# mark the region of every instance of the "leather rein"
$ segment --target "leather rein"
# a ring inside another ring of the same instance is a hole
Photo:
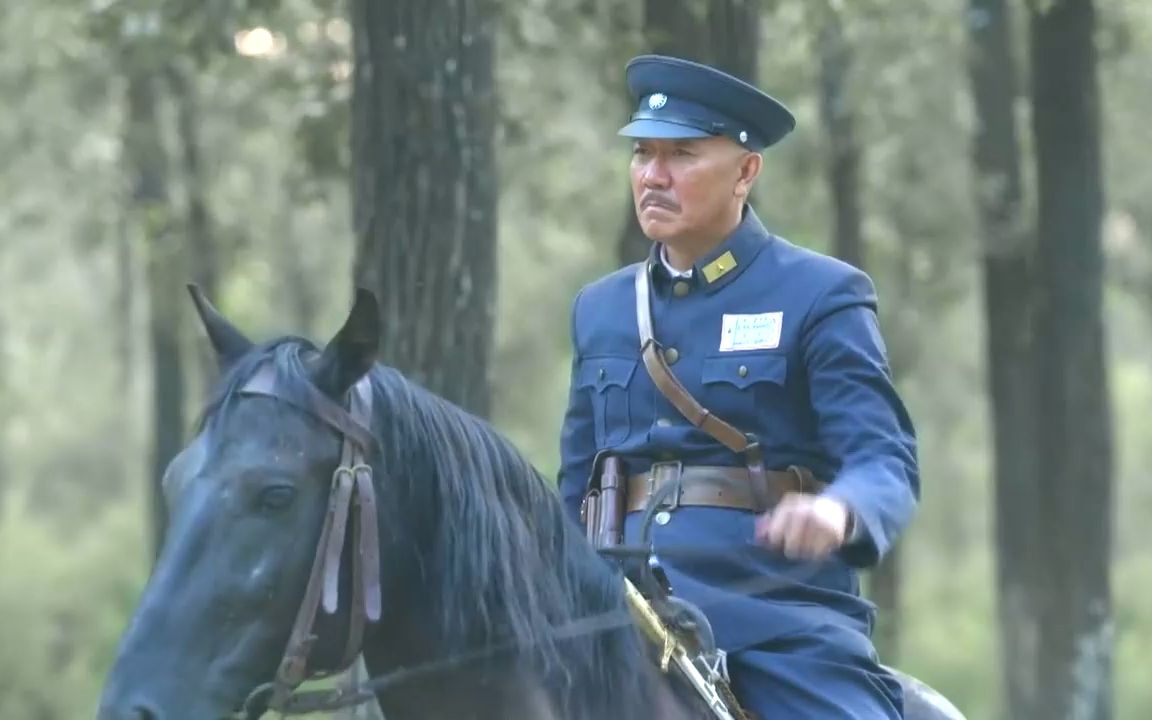
[[[273,368],[265,364],[239,392],[275,398],[313,415],[336,431],[342,438],[341,461],[331,476],[327,509],[305,592],[274,680],[257,687],[245,700],[239,717],[258,718],[267,709],[294,715],[301,705],[316,706],[340,695],[338,691],[295,692],[304,681],[337,675],[352,665],[361,652],[366,626],[381,619],[381,596],[378,517],[373,472],[366,459],[376,442],[369,429],[372,415],[372,390],[367,376],[350,388],[347,410],[313,387],[308,404],[300,403],[278,389]],[[352,577],[348,632],[340,665],[330,669],[308,669],[308,658],[318,638],[315,626],[319,606],[330,616],[340,608],[340,570],[350,528]]]

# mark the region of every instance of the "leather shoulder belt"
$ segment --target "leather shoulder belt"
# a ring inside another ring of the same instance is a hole
[[[635,274],[635,290],[636,314],[641,354],[647,371],[657,388],[687,420],[729,449],[743,457],[749,480],[747,491],[749,498],[738,503],[732,500],[740,495],[729,482],[728,503],[716,503],[722,506],[741,507],[761,512],[775,504],[784,491],[811,491],[821,486],[806,468],[791,467],[785,472],[771,472],[764,469],[761,445],[755,436],[741,431],[703,407],[682,385],[668,366],[653,333],[650,294],[651,261],[647,260],[638,264]],[[704,491],[698,504],[707,504],[706,499],[711,491]],[[630,506],[636,502],[630,498]]]

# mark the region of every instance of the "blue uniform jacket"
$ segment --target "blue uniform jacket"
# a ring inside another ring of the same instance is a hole
[[[830,484],[825,492],[846,502],[859,526],[854,540],[826,562],[804,564],[753,544],[753,514],[721,508],[680,507],[667,525],[654,527],[655,544],[717,548],[715,560],[663,559],[675,593],[700,605],[709,616],[721,646],[729,649],[836,626],[865,633],[871,630],[872,606],[860,599],[856,569],[876,563],[911,520],[920,493],[914,428],[892,383],[876,313],[877,297],[869,276],[843,262],[799,247],[768,232],[748,206],[740,225],[718,248],[695,264],[691,279],[673,279],[659,261],[653,262],[652,309],[654,336],[665,347],[672,372],[703,406],[744,432],[754,433],[763,445],[766,468],[805,465]],[[560,491],[575,521],[596,453],[606,449],[624,458],[629,473],[642,472],[659,459],[681,459],[685,464],[742,465],[744,460],[684,419],[650,380],[639,353],[633,264],[583,287],[574,300],[571,317],[572,361],[570,395],[561,433]],[[626,523],[630,541],[635,540],[637,512]]]

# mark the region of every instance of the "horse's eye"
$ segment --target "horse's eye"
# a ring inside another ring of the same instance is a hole
[[[260,493],[258,499],[258,505],[261,510],[273,511],[285,509],[291,504],[295,497],[296,493],[295,488],[288,486],[275,486],[264,488]]]

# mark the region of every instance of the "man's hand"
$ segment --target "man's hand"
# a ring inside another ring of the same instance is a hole
[[[793,493],[787,493],[774,509],[758,517],[756,521],[755,533],[757,542],[781,550],[790,559],[815,560],[823,559],[842,545],[845,541],[850,513],[846,505],[837,499],[818,495]]]

